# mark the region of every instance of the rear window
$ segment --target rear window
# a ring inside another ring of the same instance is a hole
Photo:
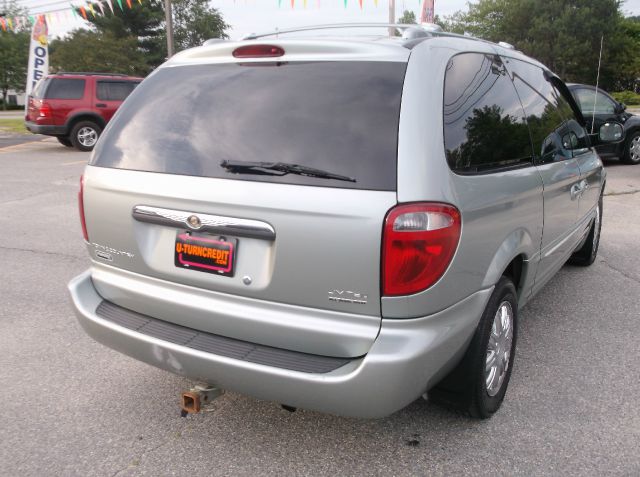
[[[39,81],[36,84],[31,94],[31,96],[35,98],[40,99],[42,98],[47,86],[51,80],[48,78],[44,78]]]
[[[117,120],[112,123],[97,147],[91,163],[96,166],[154,172],[230,179],[377,190],[395,190],[398,125],[401,95],[406,63],[386,62],[297,62],[293,63],[199,65],[160,69],[141,84],[119,110]],[[221,167],[221,161],[281,162],[297,164],[357,179],[352,182],[290,174],[272,175],[264,171],[246,171],[236,174]]]
[[[46,89],[45,98],[48,99],[80,99],[84,97],[85,79],[69,79],[53,78]]]
[[[108,101],[123,101],[131,93],[138,83],[130,81],[97,81],[97,90],[96,95],[99,100]]]

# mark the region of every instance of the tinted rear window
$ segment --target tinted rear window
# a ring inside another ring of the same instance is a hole
[[[398,125],[401,95],[406,63],[384,62],[302,62],[276,65],[245,65],[231,64],[186,66],[161,69],[142,83],[119,110],[118,116],[96,148],[92,164],[97,166],[175,174],[309,185],[395,191]],[[357,179],[355,183],[290,174],[279,176],[252,173],[232,174],[219,165],[224,160],[294,163]]]
[[[123,101],[131,93],[138,83],[130,81],[97,81],[97,90],[96,95],[99,100],[112,101]]]
[[[47,99],[80,99],[84,97],[85,79],[67,79],[53,78],[48,86],[46,90],[45,97]]]
[[[47,78],[44,78],[37,82],[31,94],[32,97],[40,99],[43,97],[44,92],[46,89],[51,79]]]

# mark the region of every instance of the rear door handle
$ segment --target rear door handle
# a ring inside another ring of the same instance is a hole
[[[107,104],[103,103],[98,103],[97,102],[96,107],[101,108],[106,108],[107,106]]]

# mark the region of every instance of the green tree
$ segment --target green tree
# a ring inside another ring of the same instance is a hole
[[[2,102],[2,109],[6,110],[7,95],[9,89],[14,89],[18,91],[24,91],[27,78],[28,60],[30,36],[27,25],[16,31],[4,31],[0,28],[0,90]],[[13,0],[2,9],[3,16],[12,17],[25,15],[26,11],[18,6],[16,2]]]
[[[475,36],[493,41],[505,41],[545,64],[566,80],[594,84],[596,80],[601,37],[604,36],[604,44],[601,74],[601,85],[605,88],[615,88],[623,76],[634,75],[630,72],[621,73],[621,65],[628,64],[632,56],[638,57],[639,51],[623,27],[624,20],[620,0],[547,0],[543,2],[536,0],[481,0],[469,4],[469,11],[443,19],[451,31],[468,32]]]
[[[402,16],[398,19],[398,23],[403,24],[415,24],[417,23],[416,18],[416,16],[414,12],[409,10],[404,10],[404,12]]]
[[[494,158],[494,160],[512,162],[523,157],[523,144],[528,145],[530,140],[528,125],[516,117],[504,113],[498,105],[486,106],[479,108],[474,108],[471,115],[465,120],[466,140],[459,147],[447,151],[450,160],[460,169],[486,164],[488,158]]]
[[[210,7],[207,0],[174,0],[174,7],[173,11],[174,23],[174,38],[176,51],[202,45],[205,40],[213,38],[229,38],[225,31],[229,26],[224,21],[217,9]]]
[[[114,14],[108,13],[103,16],[99,15],[95,17],[89,16],[87,21],[99,32],[117,40],[135,38],[136,42],[134,50],[141,52],[147,65],[146,74],[163,62],[166,57],[166,40],[164,34],[164,24],[165,14],[162,0],[146,0],[140,4],[133,2],[133,8],[129,9],[125,6],[123,10],[119,9],[114,1]]]
[[[50,68],[51,72],[62,71],[85,71],[119,73],[144,76],[148,70],[143,54],[138,47],[137,38],[132,36],[116,38],[111,32],[98,32],[76,29],[68,37],[51,41]]]
[[[615,83],[615,90],[626,90],[638,92],[638,86],[640,82],[640,17],[627,17],[622,21],[620,30],[617,32],[619,36],[619,48],[621,48],[617,55],[618,67]]]
[[[164,5],[163,0],[150,0],[144,2],[140,5],[135,3],[131,9],[126,8],[122,11],[116,8],[113,15],[109,14],[102,16],[88,17],[87,21],[100,33],[108,33],[117,39],[133,37],[137,38],[137,47],[142,53],[147,64],[147,73],[164,62],[167,56]],[[206,40],[212,38],[227,38],[225,31],[229,26],[224,21],[219,11],[214,8],[210,7],[207,0],[173,0],[174,40],[177,51],[195,46],[199,46]]]
[[[0,73],[0,90],[2,94],[2,108],[6,109],[7,96],[8,90],[13,89],[19,91],[24,91],[27,77],[28,57],[30,36],[27,31],[17,32],[0,32]]]

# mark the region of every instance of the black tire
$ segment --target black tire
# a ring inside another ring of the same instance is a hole
[[[622,163],[633,165],[640,164],[640,131],[634,131],[626,140],[624,153],[622,159]]]
[[[580,249],[574,252],[567,262],[571,264],[579,266],[589,266],[594,263],[597,256],[601,233],[603,209],[603,199],[601,194],[598,204],[596,217],[592,223],[589,233],[585,242]]]
[[[491,417],[499,408],[504,398],[512,372],[516,346],[518,323],[517,296],[515,286],[509,278],[503,276],[498,282],[487,304],[471,342],[462,360],[455,369],[428,393],[429,400],[477,418],[485,419]],[[504,373],[500,373],[501,378],[490,392],[487,384],[488,378],[485,372],[487,362],[489,342],[492,332],[494,319],[503,308],[512,311],[511,344]]]
[[[80,121],[72,127],[70,135],[70,141],[74,147],[82,151],[91,151],[95,145],[102,131],[102,127],[91,121]]]
[[[59,143],[67,147],[73,147],[73,145],[68,137],[65,137],[57,136],[57,139]]]

